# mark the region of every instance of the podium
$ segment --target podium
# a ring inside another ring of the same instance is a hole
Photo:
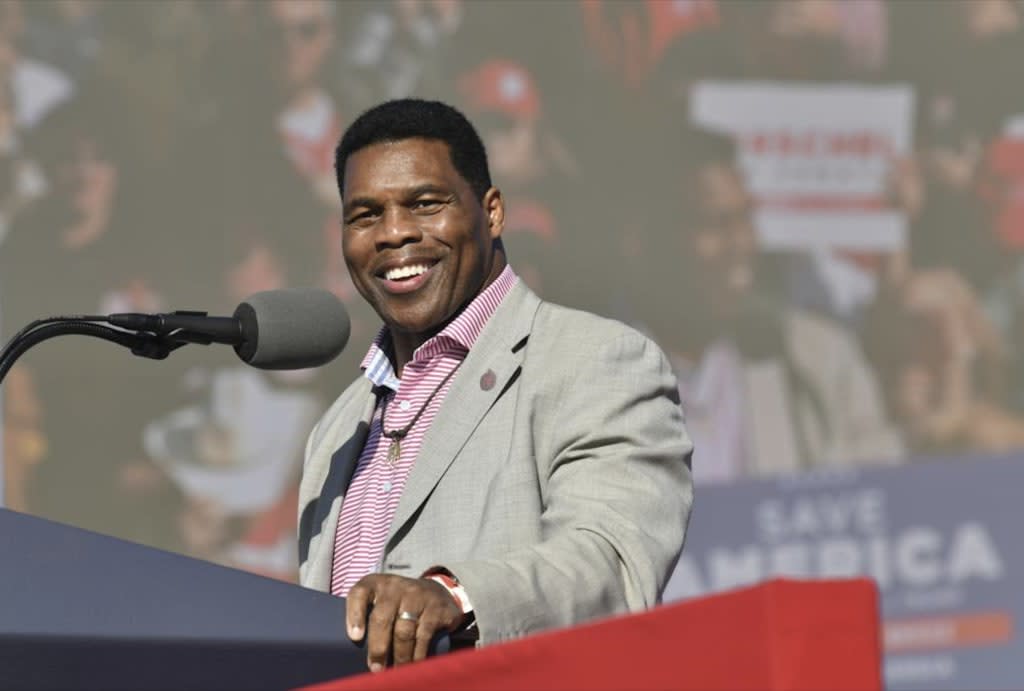
[[[348,640],[344,630],[344,600],[323,593],[0,509],[0,689],[280,689],[306,686],[321,691],[424,689],[435,688],[496,691],[530,688],[557,688],[569,691],[770,689],[776,691],[873,691],[881,688],[877,591],[868,580],[805,582],[778,580],[739,591],[661,607],[645,613],[603,620],[472,651],[461,651],[375,675],[366,674],[365,651]]]
[[[308,687],[305,691],[407,691],[437,689],[452,691],[517,691],[523,689],[556,689],[567,691],[877,691],[882,688],[877,588],[866,579],[807,582],[780,579],[732,592],[656,608],[648,612],[613,618],[470,651],[462,651],[377,674],[353,677]]]
[[[0,688],[7,689],[270,689],[291,688],[366,671],[366,653],[345,636],[345,601],[326,594],[10,511],[0,510]]]

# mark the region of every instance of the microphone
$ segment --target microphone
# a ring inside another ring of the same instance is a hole
[[[333,293],[318,289],[293,288],[256,293],[236,308],[233,318],[239,321],[243,339],[234,349],[241,359],[252,366],[268,370],[301,369],[320,366],[330,362],[342,352],[350,335],[350,319],[344,306]]]
[[[254,367],[270,370],[301,369],[320,366],[331,361],[344,349],[350,334],[350,321],[344,306],[335,295],[325,290],[305,288],[293,288],[256,293],[240,304],[231,317],[212,317],[203,312],[182,311],[162,314],[125,313],[108,315],[104,320],[116,327],[136,332],[148,332],[182,342],[231,344],[240,358]]]

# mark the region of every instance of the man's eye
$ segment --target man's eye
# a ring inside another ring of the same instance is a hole
[[[373,214],[367,211],[355,215],[349,218],[347,222],[350,225],[355,225],[364,224],[372,220]]]
[[[444,203],[440,200],[432,199],[422,199],[415,202],[414,201],[413,208],[419,210],[432,210],[437,209]]]

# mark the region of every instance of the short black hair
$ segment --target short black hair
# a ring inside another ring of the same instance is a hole
[[[345,131],[335,152],[335,169],[339,194],[343,194],[344,170],[347,160],[353,153],[375,144],[417,138],[443,141],[447,145],[453,166],[470,185],[477,197],[481,200],[492,185],[485,148],[476,130],[466,117],[454,107],[441,102],[416,99],[399,99],[382,103],[361,114]]]

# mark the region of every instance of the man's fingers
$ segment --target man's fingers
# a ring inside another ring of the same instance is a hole
[[[372,581],[365,578],[357,583],[349,592],[346,599],[346,624],[349,638],[357,642],[363,639],[368,609],[373,597]]]
[[[404,578],[391,575],[373,574],[359,581],[349,592],[346,617],[349,635],[354,641],[365,640],[368,666],[371,671],[380,671],[391,664],[398,665],[426,658],[430,644],[438,631],[453,631],[462,620],[462,614],[452,597],[444,587],[430,580]]]
[[[422,606],[413,606],[408,601],[404,601],[398,609],[398,614],[394,624],[393,635],[393,648],[392,653],[394,665],[399,665],[412,662],[417,642],[419,628],[425,624],[420,618]],[[416,619],[403,618],[403,614],[410,615]]]
[[[436,604],[427,607],[420,618],[416,636],[416,645],[413,658],[416,661],[424,659],[428,656],[431,643],[439,632],[449,633],[458,628],[462,621],[462,614],[457,608],[449,606],[446,601],[444,607]]]
[[[442,626],[441,621],[428,610],[422,616],[416,632],[415,648],[413,654],[413,661],[423,660],[428,656],[430,644],[437,632],[442,629],[447,628]]]
[[[377,600],[368,618],[367,639],[368,665],[371,671],[378,671],[387,666],[398,603],[397,599],[378,593]]]

